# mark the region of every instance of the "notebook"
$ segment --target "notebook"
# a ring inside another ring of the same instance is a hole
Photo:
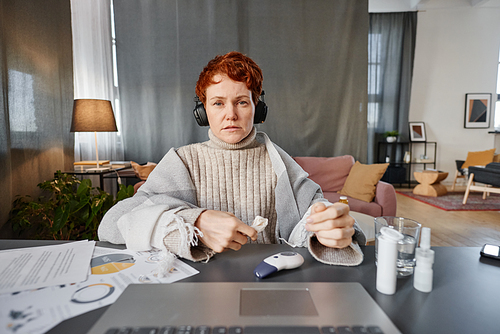
[[[179,282],[171,284],[130,284],[119,298],[108,309],[90,330],[89,334],[105,334],[110,328],[139,327],[192,326],[192,328],[213,328],[218,327],[241,328],[234,333],[247,333],[244,328],[264,328],[251,333],[267,333],[265,329],[289,327],[288,333],[301,333],[300,328],[305,329],[304,333],[323,333],[321,329],[328,327],[338,328],[346,326],[352,327],[379,328],[384,334],[401,333],[388,317],[359,283],[313,282],[309,283],[295,282],[228,282],[184,283]],[[292,330],[296,326],[300,331]],[[272,330],[268,333],[280,332]],[[305,330],[312,328],[313,332]]]

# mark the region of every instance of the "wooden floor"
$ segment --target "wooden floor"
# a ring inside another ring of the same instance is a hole
[[[421,223],[423,227],[427,227],[431,228],[431,246],[464,246],[479,247],[486,243],[491,243],[500,245],[500,211],[445,211],[402,195],[397,194],[397,216],[413,219]],[[457,187],[456,191],[465,190],[465,187]],[[405,191],[411,191],[407,188],[395,189]]]

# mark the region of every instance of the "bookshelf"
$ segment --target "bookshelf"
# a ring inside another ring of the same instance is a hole
[[[403,184],[407,183],[410,188],[412,172],[418,169],[424,170],[429,168],[436,169],[437,147],[437,142],[432,142],[428,141],[422,142],[401,141],[394,142],[378,141],[376,163],[389,163],[388,169],[382,178],[383,181],[393,184]],[[405,152],[409,152],[409,159],[405,159]]]

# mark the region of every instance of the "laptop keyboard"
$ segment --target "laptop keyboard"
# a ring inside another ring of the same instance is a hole
[[[137,327],[115,328],[108,329],[104,334],[354,334],[383,334],[383,331],[377,326],[340,326],[336,327],[330,326],[323,327],[291,326],[257,326],[235,327],[218,327],[200,326],[196,327],[190,326],[166,326],[161,328],[151,327]]]

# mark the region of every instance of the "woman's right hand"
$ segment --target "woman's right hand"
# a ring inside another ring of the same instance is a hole
[[[257,240],[257,233],[255,229],[247,225],[240,220],[232,213],[213,210],[207,210],[202,213],[195,222],[195,226],[203,233],[203,237],[200,237],[200,241],[214,251],[219,253],[229,249],[238,250],[242,247],[241,246],[247,243],[247,237],[250,237],[253,241]]]

